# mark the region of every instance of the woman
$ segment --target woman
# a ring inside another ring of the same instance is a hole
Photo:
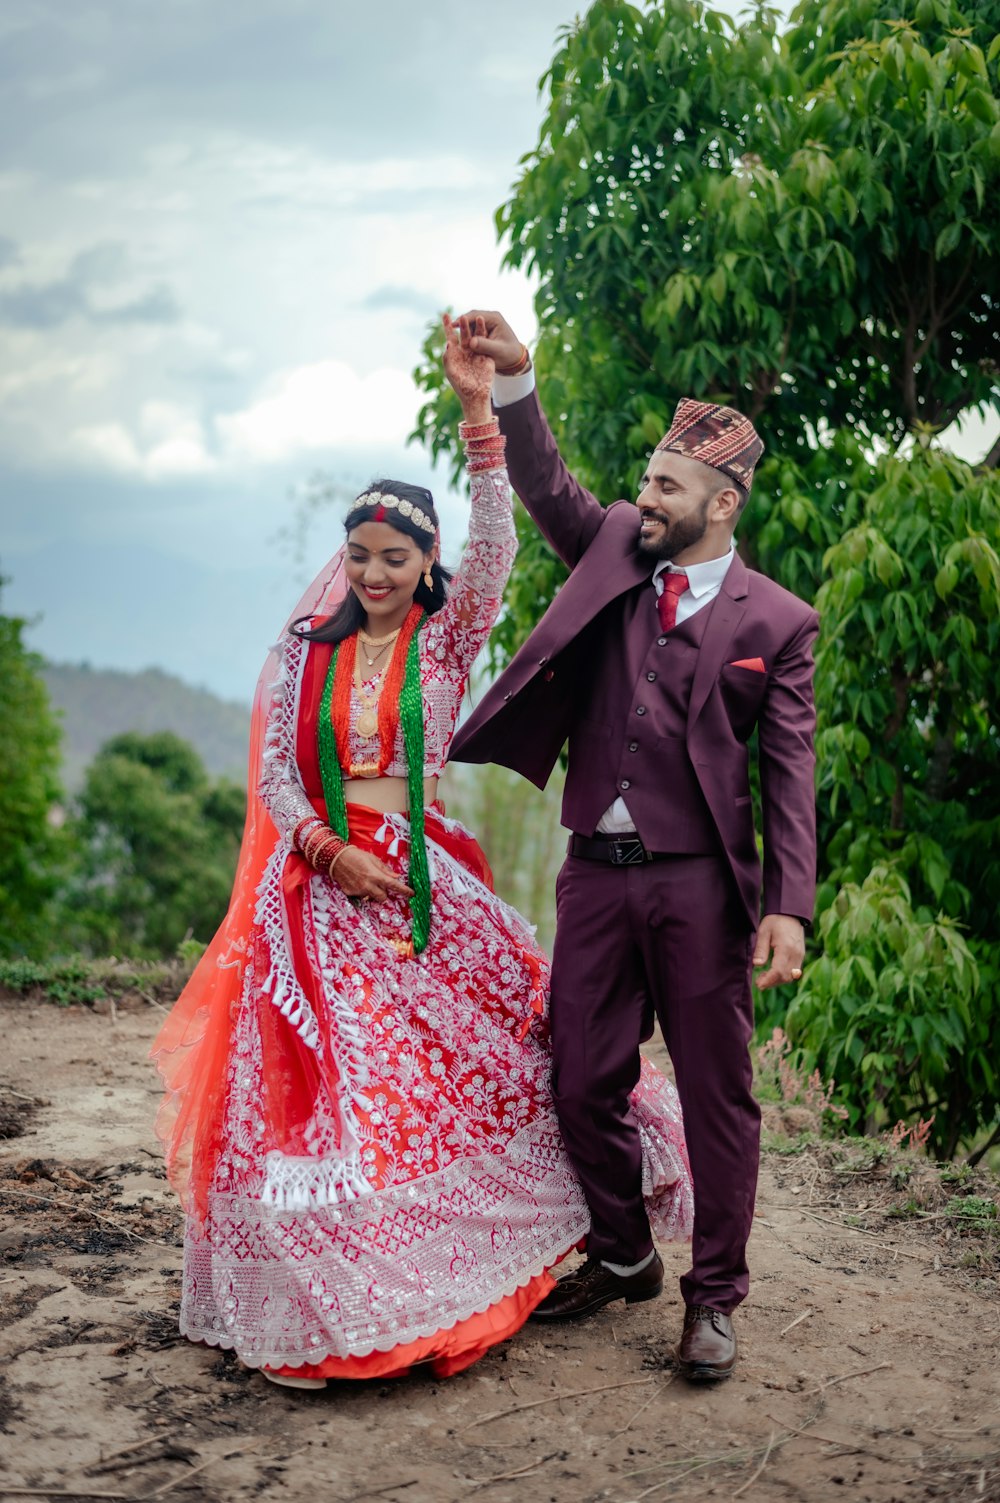
[[[273,1381],[317,1388],[332,1377],[394,1376],[423,1361],[442,1376],[459,1371],[518,1328],[554,1284],[547,1271],[587,1233],[588,1210],[561,1147],[550,1098],[544,1020],[548,963],[523,919],[494,895],[486,859],[468,832],[447,817],[435,797],[469,672],[497,617],[516,548],[503,445],[489,402],[493,368],[446,319],[445,370],[462,403],[472,506],[468,545],[454,579],[440,566],[437,520],[428,491],[383,480],[355,500],[346,517],[347,545],[318,579],[262,674],[253,719],[250,810],[230,912],[153,1048],[169,1092],[159,1122],[170,1172],[188,1210],[181,1329],[191,1338],[230,1348]],[[667,1082],[647,1066],[635,1094],[651,1220],[664,1239],[688,1236],[693,1211],[676,1096]]]

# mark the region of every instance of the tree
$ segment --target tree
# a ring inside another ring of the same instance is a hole
[[[570,465],[602,500],[630,494],[680,395],[734,403],[753,418],[768,446],[739,543],[744,559],[819,606],[824,620],[816,664],[822,881],[817,949],[789,1017],[789,1031],[825,1072],[834,1067],[855,1121],[875,1127],[893,1113],[936,1114],[933,1145],[944,1154],[1000,1121],[989,1042],[991,1003],[1000,969],[997,869],[985,843],[1000,817],[995,662],[1000,601],[997,445],[979,473],[951,458],[932,437],[963,410],[1000,411],[1000,220],[994,211],[1000,173],[997,0],[921,0],[904,16],[894,0],[802,0],[786,27],[764,6],[741,25],[687,0],[661,0],[644,8],[600,0],[564,36],[544,80],[549,102],[538,141],[497,220],[507,263],[535,273],[540,334],[535,354],[541,398]],[[564,576],[551,552],[521,516],[522,548],[494,652],[500,663],[520,644]],[[432,332],[418,376],[427,395],[416,430],[434,453],[457,459],[455,415],[442,388]],[[768,1032],[789,999],[774,998],[763,1009]]]
[[[233,784],[211,784],[195,750],[169,731],[147,735],[126,733],[107,742],[89,766],[74,829],[81,851],[78,870],[65,899],[69,932],[88,949],[140,956],[172,955],[186,934],[207,942],[227,909],[245,813],[244,793]]]
[[[49,905],[55,886],[60,856],[59,837],[53,821],[61,794],[58,776],[60,756],[60,734],[40,672],[41,660],[26,649],[23,640],[25,620],[0,614],[0,955],[38,954],[49,946]]]

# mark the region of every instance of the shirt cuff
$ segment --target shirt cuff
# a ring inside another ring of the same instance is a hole
[[[536,387],[534,368],[530,368],[525,372],[515,376],[494,375],[492,397],[494,407],[499,408],[511,405],[529,395]]]

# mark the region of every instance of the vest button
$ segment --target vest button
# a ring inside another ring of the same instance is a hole
[[[660,636],[657,640],[659,645],[666,645],[668,640],[666,636]]]
[[[636,714],[640,716],[644,715],[646,712],[646,707],[641,705],[636,708]]]
[[[628,749],[630,753],[634,753],[638,751],[639,743],[635,741],[629,743]]]
[[[504,703],[510,700],[512,696],[511,692],[509,691],[504,694]]]
[[[539,666],[545,666],[548,662],[548,656],[544,656],[538,660]]]
[[[646,676],[649,683],[655,682],[657,676],[656,673],[651,671]]]
[[[621,791],[627,791],[631,785],[629,779],[623,779],[619,786]]]

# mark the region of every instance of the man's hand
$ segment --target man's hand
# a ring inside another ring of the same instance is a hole
[[[391,896],[412,897],[412,889],[404,882],[386,865],[371,853],[351,846],[337,859],[333,874],[333,878],[348,896],[382,901]]]
[[[463,314],[459,320],[460,327],[470,332],[470,347],[477,354],[488,356],[499,370],[515,366],[522,356],[522,344],[499,312],[475,309]]]
[[[752,964],[756,967],[764,966],[771,956],[771,966],[758,977],[756,983],[759,990],[797,980],[801,977],[805,946],[805,932],[800,920],[789,915],[771,914],[763,916],[757,935]]]

